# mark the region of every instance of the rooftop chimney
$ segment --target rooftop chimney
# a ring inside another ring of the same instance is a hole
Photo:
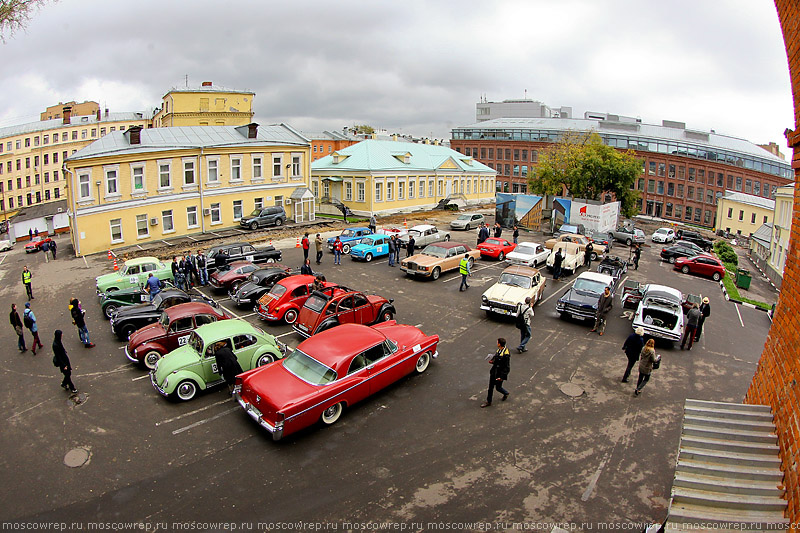
[[[132,127],[127,130],[126,135],[128,135],[129,145],[141,145],[141,133],[142,127],[137,125]]]
[[[99,122],[101,119],[101,112],[99,108],[98,108],[96,112],[96,120]]]
[[[108,118],[109,114],[109,109],[107,108],[105,108],[105,117]]]
[[[214,84],[210,81],[205,81],[201,83],[202,87],[212,87],[213,85]]]
[[[71,106],[64,106],[62,110],[62,120],[63,124],[67,125],[71,123]]]

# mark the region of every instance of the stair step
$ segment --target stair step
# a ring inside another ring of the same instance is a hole
[[[777,528],[771,528],[766,525],[771,524],[790,525],[789,519],[783,517],[783,511],[778,512],[746,511],[739,509],[710,509],[704,506],[685,503],[678,503],[673,501],[670,506],[667,522],[667,530],[683,528],[670,528],[670,524],[696,524],[700,522],[711,525],[717,524],[726,525],[737,524],[741,531],[752,530],[756,531],[771,530],[781,530]]]
[[[766,422],[773,422],[773,415],[770,413],[766,413],[742,410],[718,409],[707,407],[694,407],[687,404],[684,409],[684,413],[688,416],[702,416],[715,418],[732,419]]]
[[[779,447],[774,444],[769,444],[742,442],[732,442],[720,439],[683,435],[681,441],[681,447],[703,448],[723,452],[741,453],[753,455],[768,455],[777,457],[779,453]]]
[[[743,495],[678,487],[672,487],[672,503],[684,503],[707,507],[711,509],[730,509],[745,513],[750,511],[767,512],[778,512],[782,514],[787,505],[787,501],[782,498],[776,497],[755,496]]]
[[[764,431],[775,432],[775,424],[771,421],[757,421],[710,417],[686,414],[684,417],[684,424],[690,424],[700,426],[717,427],[722,428],[739,429],[753,431]]]
[[[710,408],[713,409],[724,409],[736,411],[747,411],[771,414],[771,407],[767,405],[747,404],[742,403],[720,402],[709,401],[693,399],[688,399],[684,402],[686,406]]]
[[[726,452],[704,448],[688,447],[681,446],[679,459],[691,459],[706,462],[710,464],[716,464],[735,465],[746,464],[751,467],[773,469],[780,469],[781,463],[777,453],[773,455],[754,454],[733,452]]]
[[[701,460],[685,458],[682,453],[676,467],[676,472],[683,472],[691,474],[698,474],[737,480],[746,480],[775,483],[776,486],[782,482],[784,477],[783,473],[777,467],[771,468],[761,468],[754,466],[739,464],[730,464],[712,463],[705,459]]]
[[[777,435],[769,431],[755,431],[727,428],[716,428],[684,423],[683,434],[693,436],[722,440],[740,442],[759,443],[777,445]]]
[[[779,489],[777,483],[738,479],[710,475],[676,471],[673,486],[703,491],[710,491],[731,494],[783,498],[784,490]]]

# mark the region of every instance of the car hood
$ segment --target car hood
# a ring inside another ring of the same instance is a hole
[[[260,285],[252,281],[248,281],[241,284],[238,289],[236,293],[240,296],[248,296],[254,292],[261,290],[267,291],[268,287]]]
[[[403,262],[414,263],[424,266],[430,266],[435,265],[441,263],[445,259],[422,254],[417,254],[404,260]]]
[[[163,385],[163,380],[173,372],[194,364],[199,364],[200,360],[198,355],[190,345],[184,345],[169,353],[159,360],[156,369],[156,382]]]
[[[124,307],[117,310],[114,316],[115,320],[118,320],[123,318],[146,314],[154,314],[158,312],[156,306],[150,303],[142,303]]]
[[[532,260],[535,256],[534,254],[523,253],[521,252],[513,251],[506,254],[506,258],[511,259],[516,259],[521,260],[528,261]]]
[[[559,300],[562,302],[583,307],[589,307],[596,308],[600,299],[600,295],[595,295],[592,293],[585,291],[580,291],[570,287]]]
[[[166,332],[163,326],[158,322],[146,326],[134,332],[130,337],[128,341],[128,349],[130,353],[139,346],[154,339],[164,336]]]
[[[357,244],[351,247],[351,254],[353,251],[360,252],[373,251],[377,246],[373,244]]]
[[[118,273],[109,273],[96,277],[96,285],[101,286],[112,284],[123,283],[127,286],[127,277],[122,276]]]
[[[486,291],[483,294],[487,299],[497,301],[517,304],[518,303],[524,302],[526,297],[531,296],[532,290],[506,284],[496,283]]]

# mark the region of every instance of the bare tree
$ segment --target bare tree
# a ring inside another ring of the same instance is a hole
[[[24,28],[31,18],[36,10],[48,3],[56,0],[0,0],[0,41],[5,42],[6,38],[11,36],[18,30]]]

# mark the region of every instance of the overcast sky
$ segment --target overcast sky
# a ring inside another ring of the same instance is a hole
[[[36,121],[44,108],[62,101],[94,100],[114,111],[143,111],[159,107],[161,98],[171,87],[198,86],[204,79],[226,87],[255,91],[256,120],[262,123],[285,122],[303,131],[339,130],[346,125],[366,124],[404,134],[449,138],[451,128],[475,123],[475,105],[483,94],[491,101],[527,97],[554,107],[571,106],[576,118],[591,110],[640,117],[644,122],[660,124],[662,119],[685,122],[688,127],[736,136],[758,143],[777,142],[787,152],[783,131],[794,123],[786,54],[773,1],[767,0],[548,0],[330,1],[268,2],[261,0],[138,0],[133,3],[107,0],[60,0],[37,13],[26,29],[12,36],[2,45],[0,126]]]

